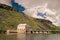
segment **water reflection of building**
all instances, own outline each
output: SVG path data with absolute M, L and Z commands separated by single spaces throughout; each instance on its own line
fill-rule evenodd
M 17 34 L 17 40 L 26 40 L 26 34 Z

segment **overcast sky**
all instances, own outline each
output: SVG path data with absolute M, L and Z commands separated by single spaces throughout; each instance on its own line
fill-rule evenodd
M 48 8 L 53 9 L 54 9 L 60 13 L 60 0 L 14 0 L 18 3 L 19 1 L 19 4 L 23 4 L 23 6 L 25 6 L 27 8 L 38 6 L 41 4 L 48 3 Z M 10 5 L 11 1 L 12 0 L 0 0 L 0 4 L 1 3 L 5 4 Z

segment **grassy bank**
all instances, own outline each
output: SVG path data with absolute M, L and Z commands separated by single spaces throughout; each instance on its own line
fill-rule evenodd
M 58 29 L 55 25 L 51 24 L 53 23 L 48 20 L 39 19 L 35 19 L 24 14 L 25 13 L 19 12 L 13 8 L 7 7 L 9 8 L 5 7 L 7 8 L 3 7 L 0 7 L 0 30 L 15 29 L 16 29 L 18 24 L 25 23 L 29 25 L 31 29 L 32 28 L 34 30 L 57 30 Z

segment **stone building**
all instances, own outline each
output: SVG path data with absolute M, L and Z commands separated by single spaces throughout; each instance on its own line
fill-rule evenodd
M 19 24 L 17 27 L 17 32 L 20 33 L 26 33 L 26 30 L 27 24 Z

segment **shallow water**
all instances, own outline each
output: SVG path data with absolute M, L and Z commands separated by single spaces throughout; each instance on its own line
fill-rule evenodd
M 60 40 L 60 34 L 14 34 L 12 35 L 0 34 L 0 40 Z

